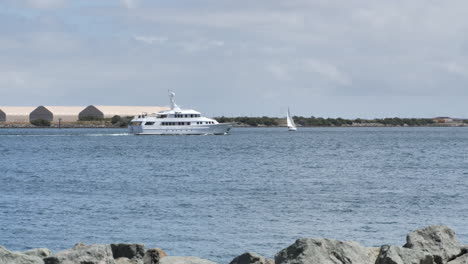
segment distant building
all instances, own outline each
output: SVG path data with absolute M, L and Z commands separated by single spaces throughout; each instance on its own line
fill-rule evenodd
M 84 107 L 76 106 L 39 106 L 30 113 L 29 118 L 30 121 L 34 120 L 41 119 L 47 120 L 53 122 L 57 122 L 60 120 L 64 122 L 74 122 L 78 120 L 78 114 L 82 111 Z
M 79 113 L 78 118 L 82 120 L 85 119 L 96 119 L 111 118 L 117 115 L 122 117 L 139 115 L 145 113 L 150 114 L 159 112 L 164 110 L 168 110 L 168 107 L 146 106 L 98 106 L 90 105 L 84 109 Z
M 29 116 L 31 112 L 36 108 L 32 107 L 20 107 L 4 106 L 0 106 L 0 122 L 24 123 L 30 122 L 29 121 Z
M 453 118 L 447 117 L 437 117 L 433 118 L 433 121 L 436 123 L 450 123 L 454 121 Z

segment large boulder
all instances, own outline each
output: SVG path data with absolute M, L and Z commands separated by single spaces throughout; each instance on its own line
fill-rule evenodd
M 435 263 L 440 264 L 444 264 L 462 254 L 462 247 L 455 235 L 455 232 L 446 226 L 429 226 L 424 228 L 415 230 L 407 235 L 407 243 L 402 247 L 428 252 L 434 256 Z
M 168 256 L 160 259 L 159 263 L 162 264 L 215 264 L 217 263 L 207 260 L 196 257 L 180 257 L 172 256 Z
M 51 251 L 49 249 L 45 248 L 35 248 L 37 249 L 33 249 L 22 252 L 24 254 L 32 256 L 36 256 L 42 258 L 43 258 L 47 257 L 51 255 Z
M 44 264 L 43 260 L 40 258 L 36 256 L 32 256 L 21 253 L 15 252 L 10 251 L 1 246 L 0 247 L 0 264 Z
M 359 243 L 351 241 L 340 241 L 328 239 L 319 239 L 303 238 L 297 240 L 294 244 L 276 254 L 275 259 L 275 264 L 358 264 L 374 264 L 368 249 L 360 245 Z
M 238 256 L 231 261 L 230 264 L 274 264 L 274 261 L 270 259 L 265 258 L 255 253 L 248 252 Z
M 145 254 L 143 259 L 143 263 L 146 264 L 158 264 L 161 258 L 165 257 L 166 256 L 165 252 L 161 249 L 157 248 L 152 248 L 154 249 L 148 249 Z
M 125 244 L 121 243 L 123 244 L 111 244 L 112 254 L 115 259 L 123 257 L 130 259 L 143 259 L 143 258 L 145 254 L 145 246 L 142 244 Z
M 415 250 L 393 246 L 385 245 L 381 247 L 379 255 L 375 264 L 435 264 L 434 259 L 432 255 L 426 252 L 418 250 Z
M 115 264 L 110 245 L 102 245 L 98 244 L 94 245 L 87 245 L 80 243 L 71 248 L 57 253 L 44 259 L 44 264 L 97 264 Z

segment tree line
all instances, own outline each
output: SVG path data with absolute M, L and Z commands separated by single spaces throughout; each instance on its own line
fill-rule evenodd
M 396 117 L 394 118 L 372 119 L 361 119 L 359 118 L 355 119 L 333 118 L 313 117 L 294 116 L 293 119 L 295 123 L 301 126 L 322 126 L 329 127 L 334 126 L 371 125 L 378 124 L 388 126 L 424 126 L 436 123 L 431 119 L 425 118 L 400 118 Z M 267 117 L 266 116 L 260 117 L 225 117 L 224 116 L 215 118 L 219 123 L 234 122 L 243 125 L 256 127 L 257 126 L 277 126 L 281 124 L 285 124 L 285 118 Z

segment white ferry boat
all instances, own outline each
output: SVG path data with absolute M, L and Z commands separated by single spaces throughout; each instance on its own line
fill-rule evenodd
M 175 102 L 175 94 L 170 92 L 171 110 L 163 111 L 153 114 L 149 114 L 144 113 L 133 118 L 128 127 L 129 129 L 129 133 L 139 135 L 223 135 L 228 133 L 232 127 L 233 123 L 218 123 L 216 120 L 201 116 L 201 113 L 190 109 L 180 109 Z

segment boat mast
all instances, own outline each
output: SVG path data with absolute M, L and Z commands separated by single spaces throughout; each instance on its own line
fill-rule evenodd
M 174 92 L 170 92 L 169 97 L 170 95 L 171 109 L 171 110 L 175 110 L 180 111 L 180 109 L 178 105 L 176 104 L 175 99 L 175 94 Z

